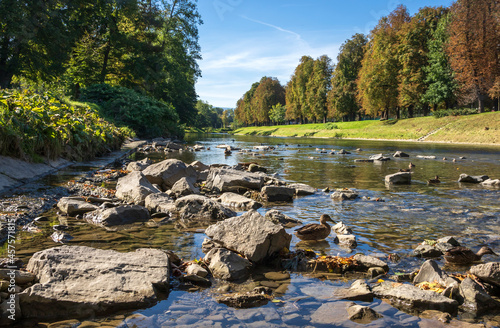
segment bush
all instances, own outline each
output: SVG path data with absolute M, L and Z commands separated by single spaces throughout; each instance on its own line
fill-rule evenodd
M 170 136 L 183 137 L 183 130 L 179 125 L 179 118 L 173 106 L 166 103 L 141 94 L 133 90 L 122 87 L 115 87 L 105 84 L 97 84 L 82 90 L 81 100 L 97 104 L 100 108 L 100 112 L 102 116 L 120 126 L 125 126 L 130 128 L 136 132 L 139 137 L 146 138 L 150 138 L 162 136 Z
M 16 157 L 26 160 L 42 159 L 40 157 L 55 158 L 61 156 L 73 160 L 89 159 L 117 148 L 123 143 L 128 134 L 100 117 L 95 109 L 81 103 L 70 105 L 59 100 L 47 92 L 39 93 L 29 90 L 6 90 L 0 90 L 0 154 Z
M 456 116 L 469 115 L 476 114 L 478 113 L 478 109 L 463 108 L 459 109 L 450 109 L 434 111 L 432 114 L 435 118 L 439 118 L 447 116 Z
M 330 123 L 326 123 L 324 126 L 324 129 L 329 130 L 338 129 L 338 127 L 335 123 L 331 122 L 328 122 Z

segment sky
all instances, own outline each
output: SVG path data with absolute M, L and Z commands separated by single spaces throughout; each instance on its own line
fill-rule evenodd
M 202 74 L 196 84 L 196 91 L 200 99 L 216 107 L 234 108 L 238 99 L 264 76 L 277 77 L 283 86 L 289 81 L 302 56 L 306 55 L 316 58 L 326 54 L 335 63 L 341 45 L 356 33 L 368 34 L 382 16 L 386 16 L 400 4 L 404 4 L 412 15 L 424 6 L 450 6 L 453 0 L 280 0 L 198 0 L 198 9 L 204 23 L 199 28 L 199 41 L 203 58 L 199 63 Z

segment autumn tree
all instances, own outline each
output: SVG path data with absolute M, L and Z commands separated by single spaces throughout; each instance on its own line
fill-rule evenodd
M 268 124 L 270 120 L 269 117 L 269 112 L 274 105 L 280 104 L 285 102 L 285 90 L 278 80 L 279 79 L 268 77 L 263 77 L 260 81 L 258 86 L 255 90 L 255 92 L 251 101 L 251 110 L 254 114 L 255 121 L 260 124 Z
M 356 82 L 361 66 L 365 51 L 365 47 L 368 41 L 365 35 L 361 34 L 355 34 L 352 38 L 346 41 L 341 47 L 333 73 L 331 80 L 331 90 L 327 93 L 328 115 L 331 118 L 340 119 L 346 117 L 351 120 L 354 120 L 356 114 L 359 110 L 359 106 L 356 97 L 358 92 Z
M 489 91 L 489 96 L 493 99 L 497 98 L 497 110 L 500 110 L 500 77 L 497 77 L 495 83 Z
M 296 68 L 286 88 L 286 120 L 296 120 L 300 123 L 303 123 L 304 118 L 311 117 L 311 110 L 307 101 L 307 85 L 312 74 L 314 65 L 314 58 L 307 56 L 303 56 L 300 61 L 300 63 Z
M 485 100 L 488 92 L 494 84 L 496 79 L 500 74 L 500 23 L 499 18 L 500 4 L 498 0 L 458 0 L 451 7 L 452 16 L 449 30 L 450 36 L 447 52 L 450 57 L 451 66 L 459 83 L 461 94 L 468 94 L 478 101 L 479 112 L 483 112 Z
M 408 109 L 408 116 L 413 117 L 414 109 L 426 106 L 421 102 L 422 96 L 426 91 L 427 87 L 426 80 L 426 72 L 425 67 L 427 66 L 429 49 L 428 48 L 429 40 L 431 39 L 433 31 L 436 30 L 440 18 L 446 13 L 446 9 L 442 7 L 433 8 L 431 7 L 423 7 L 412 17 L 410 21 L 403 24 L 399 33 L 398 41 L 399 45 L 398 54 L 401 68 L 399 73 L 398 100 L 398 105 L 402 108 Z
M 371 31 L 370 40 L 366 48 L 365 56 L 362 62 L 362 67 L 359 73 L 358 84 L 359 93 L 358 98 L 362 106 L 362 110 L 367 114 L 373 116 L 381 115 L 382 118 L 387 119 L 391 111 L 395 113 L 398 107 L 399 85 L 398 79 L 401 68 L 400 62 L 398 56 L 398 49 L 400 32 L 404 25 L 410 21 L 410 17 L 405 7 L 401 5 L 396 9 L 387 17 L 383 17 L 375 28 Z
M 331 60 L 328 56 L 324 55 L 314 61 L 311 74 L 306 84 L 306 99 L 307 107 L 309 110 L 307 117 L 308 120 L 315 121 L 321 121 L 326 122 L 327 112 L 328 114 L 327 105 L 327 94 L 331 88 L 331 77 L 333 69 Z

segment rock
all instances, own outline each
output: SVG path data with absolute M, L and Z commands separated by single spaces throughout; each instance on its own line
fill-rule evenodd
M 386 272 L 390 270 L 389 269 L 388 264 L 383 261 L 375 257 L 363 255 L 364 254 L 357 254 L 352 258 L 357 261 L 358 265 L 362 267 L 367 269 L 373 267 L 383 267 Z
M 411 184 L 411 173 L 407 172 L 398 172 L 393 174 L 385 176 L 385 182 L 389 184 Z
M 357 322 L 355 323 L 367 324 L 378 319 L 383 317 L 383 316 L 372 309 L 366 306 L 357 305 L 353 305 L 347 308 L 348 315 L 348 318 L 352 321 Z
M 144 158 L 143 160 L 138 161 L 129 163 L 127 166 L 126 170 L 130 172 L 135 171 L 142 171 L 150 165 L 151 165 L 152 161 L 148 158 Z
M 399 308 L 411 311 L 438 310 L 452 314 L 456 313 L 458 306 L 458 302 L 441 295 L 432 291 L 422 290 L 412 285 L 404 284 L 398 284 L 395 286 L 390 282 L 383 282 L 377 286 L 373 286 L 372 290 L 376 297 L 390 300 L 392 305 Z
M 443 253 L 442 251 L 438 249 L 433 246 L 426 244 L 419 244 L 413 251 L 413 255 L 418 257 L 431 258 L 435 258 L 439 257 L 444 254 Z
M 500 303 L 492 298 L 483 288 L 483 287 L 473 280 L 468 277 L 464 279 L 460 285 L 460 294 L 464 300 L 464 304 L 461 306 L 466 309 L 477 313 L 478 314 L 485 312 L 491 309 L 496 309 L 500 308 Z
M 84 219 L 93 224 L 105 226 L 112 226 L 130 224 L 137 222 L 145 222 L 150 220 L 150 215 L 148 210 L 144 207 L 137 205 L 124 205 L 116 207 L 105 209 L 87 213 L 84 215 Z
M 265 219 L 270 221 L 275 224 L 278 224 L 288 228 L 289 227 L 293 227 L 302 224 L 301 220 L 294 219 L 284 214 L 277 210 L 271 210 L 265 213 Z
M 445 236 L 447 237 L 443 237 L 437 240 L 437 243 L 444 243 L 448 244 L 453 247 L 461 246 L 460 245 L 460 244 L 454 237 L 450 236 Z
M 199 194 L 200 192 L 198 188 L 196 188 L 190 180 L 184 177 L 182 178 L 181 178 L 172 186 L 171 191 L 178 197 L 186 196 L 188 195 L 195 194 Z
M 96 210 L 98 206 L 91 204 L 87 202 L 82 198 L 67 197 L 63 197 L 58 201 L 57 206 L 63 213 L 70 216 L 74 216 Z
M 187 274 L 180 277 L 179 280 L 182 282 L 188 282 L 198 286 L 205 287 L 210 287 L 212 284 L 210 280 L 198 275 L 191 274 Z
M 391 159 L 388 157 L 386 157 L 382 154 L 375 154 L 377 155 L 373 155 L 369 157 L 370 160 L 379 161 L 388 161 Z
M 371 159 L 355 159 L 354 162 L 361 163 L 372 163 L 375 161 Z
M 396 151 L 393 156 L 393 157 L 397 158 L 395 157 L 410 157 L 409 155 L 401 151 Z
M 316 189 L 308 185 L 300 183 L 296 183 L 288 185 L 288 187 L 296 189 L 295 190 L 295 194 L 298 196 L 312 195 L 313 194 L 316 192 Z
M 423 318 L 435 320 L 445 323 L 449 323 L 452 319 L 451 315 L 448 313 L 443 312 L 434 310 L 426 310 L 419 314 L 420 317 Z
M 271 298 L 264 294 L 253 292 L 252 293 L 242 294 L 236 294 L 234 295 L 217 297 L 216 300 L 219 303 L 225 304 L 228 306 L 236 308 L 248 308 L 259 307 L 267 304 Z
M 169 258 L 165 252 L 155 249 L 139 249 L 134 252 L 122 253 L 111 250 L 102 250 L 84 246 L 62 246 L 45 250 L 35 253 L 29 261 L 27 269 L 35 274 L 39 282 L 20 294 L 20 301 L 23 317 L 44 320 L 67 316 L 69 312 L 75 318 L 89 317 L 108 314 L 118 310 L 142 308 L 150 306 L 158 300 L 156 289 L 166 291 L 169 287 Z
M 35 275 L 30 272 L 23 271 L 11 269 L 0 269 L 0 279 L 6 280 L 9 281 L 13 278 L 14 278 L 15 284 L 18 285 L 24 285 L 31 282 L 35 279 Z
M 337 189 L 330 197 L 334 200 L 340 201 L 347 200 L 352 200 L 356 199 L 359 195 L 356 191 L 349 189 L 345 188 L 343 189 Z
M 149 195 L 153 193 L 158 193 L 161 191 L 153 186 L 145 176 L 139 171 L 135 171 L 123 177 L 119 178 L 116 188 L 116 192 L 115 196 L 120 199 L 128 203 L 132 203 L 138 205 L 143 205 L 145 198 Z
M 340 221 L 333 226 L 332 225 L 332 230 L 338 235 L 348 235 L 353 233 L 352 229 L 351 229 L 344 224 L 344 223 Z
M 489 179 L 489 177 L 485 175 L 477 176 L 470 176 L 466 174 L 461 174 L 458 180 L 458 182 L 469 183 L 480 183 L 485 181 Z
M 205 277 L 208 275 L 208 271 L 198 264 L 194 263 L 193 263 L 189 265 L 186 270 L 186 273 L 192 275 L 196 275 L 204 278 Z
M 261 195 L 264 200 L 268 202 L 293 202 L 293 197 L 295 193 L 295 189 L 293 188 L 281 186 L 264 186 L 261 191 Z
M 204 260 L 210 263 L 209 268 L 214 277 L 225 280 L 239 280 L 247 278 L 249 275 L 249 270 L 252 264 L 248 260 L 229 250 L 224 248 L 214 248 L 207 253 Z
M 168 194 L 164 193 L 155 193 L 147 196 L 145 200 L 145 206 L 150 212 L 155 213 L 155 212 L 162 213 L 168 213 L 172 212 L 176 210 L 174 198 L 173 200 Z
M 368 269 L 367 274 L 370 276 L 368 277 L 374 278 L 380 276 L 385 275 L 386 271 L 384 268 L 378 267 L 372 267 Z
M 184 197 L 180 198 L 175 201 L 175 206 L 180 218 L 188 220 L 210 220 L 217 221 L 236 216 L 237 213 L 223 206 L 216 201 L 205 196 L 199 195 L 189 195 Z
M 244 255 L 250 260 L 258 263 L 279 252 L 285 248 L 289 249 L 291 237 L 282 226 L 274 224 L 267 220 L 254 210 L 252 210 L 238 217 L 234 217 L 218 223 L 207 228 L 205 232 L 208 237 L 227 248 L 232 249 Z
M 357 247 L 356 237 L 354 235 L 350 234 L 351 235 L 345 235 L 339 234 L 335 237 L 334 242 L 352 249 L 353 248 Z
M 207 189 L 212 189 L 218 192 L 236 192 L 239 190 L 244 190 L 248 189 L 255 190 L 260 190 L 264 184 L 265 180 L 265 174 L 259 172 L 255 173 L 240 171 L 233 169 L 212 167 L 208 175 L 206 185 Z
M 161 186 L 165 190 L 169 189 L 179 180 L 183 177 L 189 179 L 192 183 L 196 182 L 198 173 L 196 171 L 193 167 L 189 167 L 183 162 L 179 160 L 175 159 L 168 159 L 161 162 L 151 165 L 142 172 L 146 177 L 152 184 L 156 184 Z
M 416 285 L 423 282 L 427 282 L 431 283 L 436 282 L 442 285 L 446 285 L 445 280 L 446 282 L 447 275 L 441 270 L 436 262 L 432 260 L 426 260 L 421 267 L 418 274 L 414 277 L 413 284 Z
M 328 325 L 331 327 L 340 327 L 347 326 L 347 324 L 341 324 L 347 321 L 347 306 L 353 305 L 352 303 L 340 302 L 328 302 L 321 305 L 311 316 L 310 324 Z
M 265 278 L 270 280 L 277 281 L 283 280 L 290 279 L 290 274 L 286 272 L 285 273 L 281 272 L 268 272 L 264 273 L 264 275 Z
M 347 154 L 351 154 L 351 153 L 346 151 L 343 149 L 341 149 L 341 150 L 336 153 L 338 154 L 342 154 L 340 155 Z
M 420 159 L 436 159 L 436 156 L 430 155 L 431 156 L 423 155 L 417 155 L 416 157 Z
M 374 296 L 368 284 L 364 280 L 360 279 L 353 282 L 349 288 L 345 289 L 339 289 L 334 295 L 338 297 L 347 300 L 355 301 L 372 302 Z
M 19 294 L 9 294 L 8 298 L 4 300 L 0 304 L 0 326 L 12 326 L 21 318 L 23 314 L 20 305 L 20 299 Z
M 224 247 L 220 244 L 215 242 L 208 238 L 204 238 L 203 242 L 202 243 L 202 249 L 203 253 L 207 254 L 211 249 L 215 248 L 219 248 Z
M 484 281 L 494 285 L 500 287 L 500 262 L 490 262 L 490 263 L 475 265 L 470 268 L 470 273 L 476 276 L 480 279 Z
M 50 237 L 54 242 L 63 244 L 67 242 L 68 242 L 74 238 L 69 234 L 63 231 L 56 231 L 52 233 Z
M 485 186 L 486 187 L 499 187 L 500 185 L 500 179 L 487 179 L 482 182 L 481 181 L 481 185 Z
M 267 171 L 267 169 L 263 167 L 253 163 L 248 166 L 248 171 L 251 172 L 262 172 L 266 173 Z
M 247 210 L 262 208 L 262 204 L 244 196 L 235 193 L 229 192 L 225 192 L 227 193 L 222 194 L 218 200 L 222 205 L 239 210 Z
M 196 171 L 201 172 L 205 171 L 210 169 L 210 167 L 206 165 L 199 161 L 195 161 L 191 163 L 190 166 L 192 166 Z

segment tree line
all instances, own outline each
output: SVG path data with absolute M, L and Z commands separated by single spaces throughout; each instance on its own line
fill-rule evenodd
M 500 3 L 495 0 L 458 0 L 449 7 L 423 7 L 412 17 L 405 6 L 400 5 L 386 17 L 382 17 L 368 36 L 356 34 L 342 45 L 335 65 L 327 55 L 314 59 L 308 56 L 303 56 L 286 86 L 282 86 L 277 79 L 265 77 L 253 85 L 236 104 L 235 118 L 239 124 L 265 124 L 292 121 L 299 123 L 331 120 L 353 120 L 365 117 L 413 117 L 417 115 L 427 115 L 432 111 L 466 105 L 477 104 L 477 112 L 483 112 L 486 106 L 500 108 Z
M 88 87 L 105 84 L 128 89 L 166 104 L 156 107 L 169 111 L 173 108 L 176 115 L 174 123 L 193 123 L 197 113 L 196 107 L 197 97 L 194 85 L 201 72 L 196 62 L 201 58 L 198 40 L 198 26 L 203 23 L 197 9 L 196 0 L 98 0 L 94 1 L 76 0 L 1 0 L 0 5 L 0 88 L 12 88 L 23 84 L 48 86 L 78 99 Z M 142 122 L 143 128 L 147 128 L 147 122 Z M 121 116 L 129 114 L 120 112 Z

